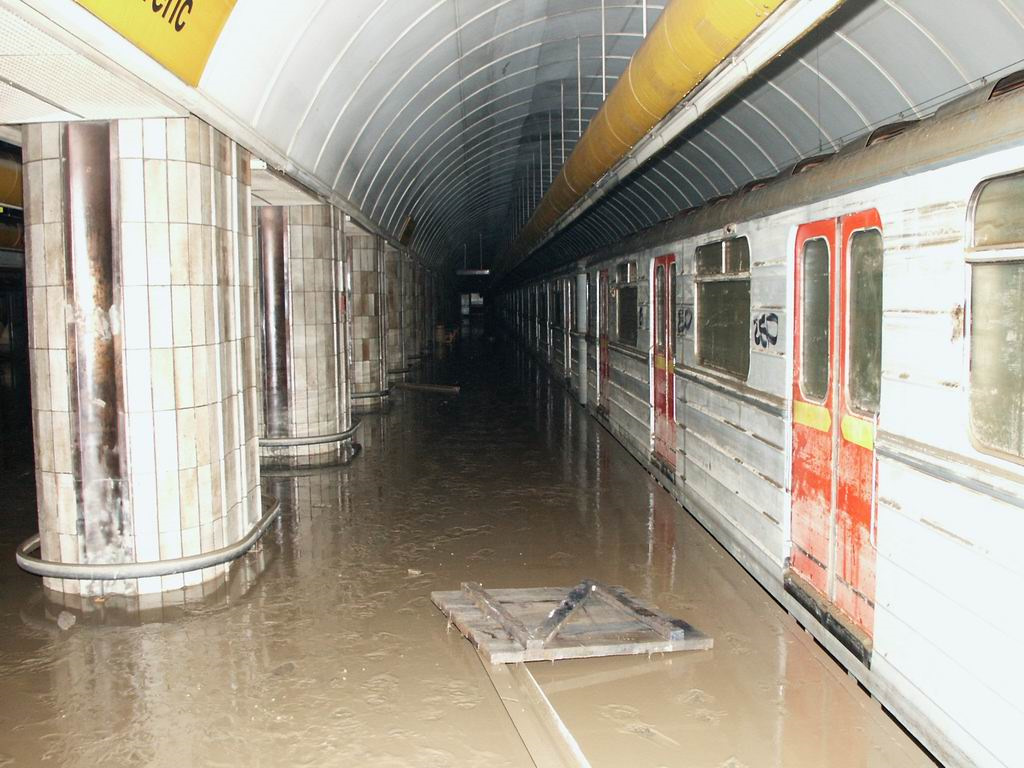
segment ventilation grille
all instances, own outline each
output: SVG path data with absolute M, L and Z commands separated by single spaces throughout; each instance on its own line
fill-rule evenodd
M 0 7 L 0 123 L 48 122 L 57 120 L 168 117 L 185 114 L 184 110 L 175 109 L 157 93 L 122 76 L 112 67 L 106 68 L 92 61 L 9 10 Z

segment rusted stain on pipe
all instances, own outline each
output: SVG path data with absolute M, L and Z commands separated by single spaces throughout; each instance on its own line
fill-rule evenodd
M 267 437 L 282 438 L 289 436 L 288 416 L 289 386 L 288 364 L 289 352 L 288 281 L 286 258 L 287 246 L 287 214 L 282 207 L 269 206 L 259 209 L 259 239 L 262 286 L 265 369 L 264 390 L 264 415 Z
M 625 72 L 585 132 L 517 239 L 513 252 L 522 256 L 606 173 L 778 7 L 783 0 L 670 0 L 648 37 L 634 55 Z
M 130 521 L 124 512 L 122 460 L 120 434 L 123 403 L 120 391 L 118 353 L 111 315 L 115 302 L 115 268 L 111 192 L 111 132 L 109 123 L 70 123 L 64 133 L 64 154 L 66 158 L 66 301 L 72 311 L 67 314 L 74 446 L 74 470 L 77 498 L 77 520 L 82 562 L 119 562 L 134 557 Z

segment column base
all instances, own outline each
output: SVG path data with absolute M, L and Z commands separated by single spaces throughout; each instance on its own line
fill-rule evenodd
M 44 585 L 50 593 L 76 595 L 87 599 L 112 595 L 137 596 L 182 590 L 183 581 L 194 587 L 222 577 L 228 572 L 227 564 L 248 552 L 280 515 L 281 506 L 277 499 L 262 495 L 262 517 L 243 537 L 234 543 L 212 551 L 172 559 L 138 562 L 108 563 L 65 563 L 41 559 L 31 554 L 41 546 L 38 533 L 25 541 L 15 550 L 16 562 L 23 570 L 44 577 Z
M 351 396 L 351 411 L 354 413 L 385 413 L 389 411 L 392 404 L 390 396 L 391 392 L 390 388 L 384 390 L 362 393 L 353 393 Z
M 353 440 L 359 425 L 357 421 L 350 429 L 333 435 L 321 436 L 277 438 L 269 438 L 265 437 L 260 439 L 260 462 L 262 470 L 281 470 L 322 468 L 348 465 L 358 454 L 361 446 Z

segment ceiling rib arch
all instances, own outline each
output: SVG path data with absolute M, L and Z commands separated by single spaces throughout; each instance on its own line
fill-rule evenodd
M 414 247 L 430 265 L 453 266 L 462 242 L 483 240 L 486 257 L 495 265 L 561 164 L 563 93 L 566 155 L 602 104 L 601 12 L 599 0 L 297 0 L 286 9 L 274 0 L 238 3 L 212 54 L 199 90 L 307 171 L 393 233 L 407 214 L 417 219 Z M 970 3 L 937 3 L 932 0 L 847 0 L 835 14 L 748 81 L 535 256 L 536 263 L 553 264 L 739 187 L 752 179 L 773 175 L 801 158 L 830 149 L 896 118 L 921 118 L 974 85 L 1020 67 L 1024 45 L 1024 0 L 974 0 Z M 607 87 L 616 82 L 644 35 L 641 0 L 607 0 Z M 648 29 L 657 21 L 665 2 L 648 3 Z M 551 169 L 548 141 L 556 148 Z

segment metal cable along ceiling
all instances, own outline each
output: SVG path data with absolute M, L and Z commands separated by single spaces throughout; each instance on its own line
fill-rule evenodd
M 500 259 L 585 129 L 663 8 L 663 2 L 600 0 L 305 0 L 301 3 L 239 2 L 215 49 L 199 87 L 392 233 L 409 214 L 417 223 L 411 246 L 433 267 L 453 268 L 482 254 L 486 266 Z M 847 0 L 842 8 L 537 253 L 525 266 L 532 272 L 584 254 L 686 209 L 775 173 L 801 158 L 837 148 L 845 141 L 893 119 L 921 117 L 982 81 L 1019 67 L 1024 53 L 1024 0 L 974 0 L 970 3 L 927 0 Z

